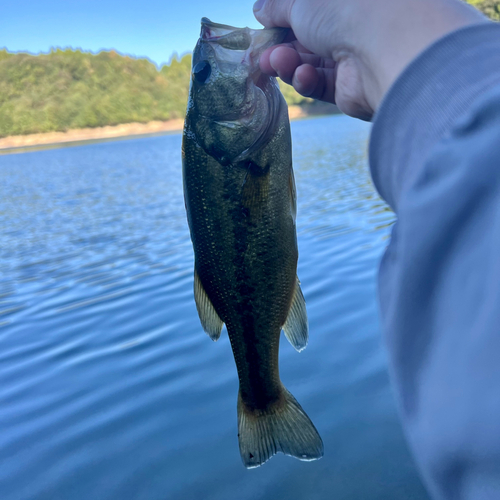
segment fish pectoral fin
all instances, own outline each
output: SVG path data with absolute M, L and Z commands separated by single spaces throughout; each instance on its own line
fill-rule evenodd
M 238 417 L 238 430 L 240 454 L 246 468 L 254 468 L 263 464 L 275 454 L 280 452 L 304 461 L 310 461 L 320 459 L 323 455 L 323 442 L 316 428 L 295 398 L 284 387 L 281 403 L 267 410 L 254 411 L 246 405 L 239 394 L 237 407 Z
M 283 328 L 285 335 L 288 340 L 296 350 L 300 352 L 302 350 L 306 347 L 308 340 L 308 321 L 305 300 L 300 285 L 299 280 L 297 276 L 295 290 L 288 316 L 284 325 Z
M 223 322 L 220 318 L 206 292 L 195 268 L 194 277 L 194 293 L 197 310 L 202 326 L 205 331 L 213 341 L 217 341 L 220 338 Z

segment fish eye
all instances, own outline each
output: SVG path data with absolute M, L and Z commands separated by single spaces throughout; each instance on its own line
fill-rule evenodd
M 208 61 L 204 60 L 199 62 L 194 66 L 193 71 L 193 75 L 195 80 L 199 83 L 205 83 L 209 77 L 211 73 L 211 67 Z

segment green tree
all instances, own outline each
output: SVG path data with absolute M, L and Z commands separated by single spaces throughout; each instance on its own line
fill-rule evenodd
M 468 3 L 474 6 L 480 10 L 485 14 L 492 19 L 496 21 L 500 21 L 500 0 L 467 0 Z
M 0 50 L 0 136 L 53 131 L 62 131 L 74 128 L 92 127 L 137 121 L 166 120 L 184 116 L 187 102 L 191 61 L 191 55 L 172 59 L 171 64 L 158 69 L 155 64 L 146 59 L 137 59 L 121 55 L 114 51 L 105 51 L 95 54 L 78 50 L 54 48 L 49 53 L 36 56 L 23 53 L 10 53 L 6 50 Z

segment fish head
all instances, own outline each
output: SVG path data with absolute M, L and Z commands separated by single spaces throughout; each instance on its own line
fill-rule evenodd
M 200 37 L 193 53 L 192 72 L 188 112 L 192 118 L 192 129 L 200 146 L 210 155 L 224 165 L 242 161 L 269 138 L 272 124 L 276 122 L 281 96 L 275 79 L 263 74 L 259 66 L 259 59 L 265 49 L 282 41 L 289 30 L 281 28 L 255 30 L 247 28 L 238 28 L 214 23 L 203 17 Z

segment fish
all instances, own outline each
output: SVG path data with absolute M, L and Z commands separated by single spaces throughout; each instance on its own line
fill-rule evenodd
M 194 297 L 202 327 L 213 341 L 218 341 L 225 323 L 234 355 L 239 381 L 237 406 L 239 448 L 243 463 L 248 468 L 258 467 L 279 452 L 308 462 L 323 457 L 323 442 L 314 425 L 300 405 L 280 381 L 278 359 L 281 330 L 297 351 L 304 349 L 308 341 L 308 322 L 305 301 L 297 275 L 298 250 L 296 232 L 296 191 L 292 162 L 292 149 L 288 109 L 275 78 L 262 74 L 258 60 L 266 48 L 282 42 L 289 31 L 283 28 L 260 29 L 236 28 L 202 18 L 200 37 L 193 52 L 192 71 L 182 146 L 184 199 L 194 252 Z

